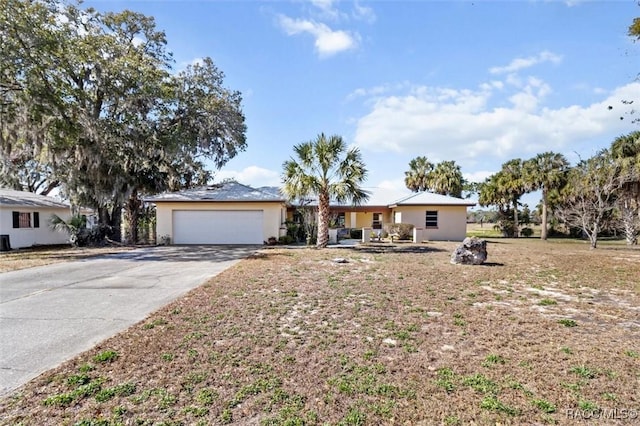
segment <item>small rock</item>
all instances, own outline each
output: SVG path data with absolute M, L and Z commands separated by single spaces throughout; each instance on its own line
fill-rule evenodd
M 389 338 L 385 338 L 383 341 L 383 343 L 388 345 L 391 346 L 395 346 L 397 345 L 397 341 L 393 339 Z
M 333 261 L 335 263 L 349 263 L 349 261 L 347 259 L 343 258 L 334 258 Z
M 468 237 L 456 248 L 451 257 L 450 263 L 455 264 L 478 265 L 484 263 L 487 258 L 486 240 L 483 240 L 476 237 Z

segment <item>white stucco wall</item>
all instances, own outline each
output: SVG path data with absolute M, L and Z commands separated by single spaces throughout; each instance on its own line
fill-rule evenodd
M 423 237 L 428 240 L 439 241 L 462 241 L 466 235 L 466 220 L 467 206 L 399 206 L 394 209 L 394 212 L 401 212 L 402 223 L 407 223 L 412 224 L 418 228 L 424 228 Z M 438 228 L 425 228 L 425 221 L 426 211 L 438 211 Z
M 263 240 L 266 241 L 270 237 L 274 237 L 278 238 L 281 224 L 286 220 L 286 208 L 281 203 L 273 202 L 252 202 L 248 203 L 232 202 L 158 202 L 156 205 L 156 234 L 159 240 L 163 236 L 168 235 L 173 242 L 173 210 L 259 210 L 263 211 Z
M 52 230 L 49 226 L 49 222 L 52 214 L 55 214 L 66 220 L 71 216 L 71 211 L 67 208 L 19 207 L 21 206 L 8 206 L 0 206 L 0 234 L 9 234 L 11 249 L 29 247 L 37 245 L 48 245 L 65 244 L 69 243 L 69 235 L 64 232 Z M 13 228 L 13 217 L 11 213 L 15 211 L 22 212 L 39 212 L 39 228 Z M 31 224 L 33 227 L 33 218 Z

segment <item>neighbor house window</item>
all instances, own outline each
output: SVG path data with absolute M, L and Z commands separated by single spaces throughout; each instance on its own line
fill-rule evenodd
M 39 212 L 19 212 L 15 211 L 12 212 L 13 216 L 13 228 L 39 228 Z
M 438 226 L 438 211 L 426 211 L 426 215 L 425 224 L 426 228 L 437 228 Z

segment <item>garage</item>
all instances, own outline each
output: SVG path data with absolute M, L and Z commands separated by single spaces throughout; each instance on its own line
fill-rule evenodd
M 263 244 L 263 210 L 173 210 L 173 243 L 178 244 Z

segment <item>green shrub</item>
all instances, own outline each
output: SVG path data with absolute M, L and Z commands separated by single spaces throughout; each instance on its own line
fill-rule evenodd
M 352 239 L 356 239 L 361 240 L 362 238 L 362 229 L 352 228 L 350 231 L 350 238 Z
M 533 229 L 528 227 L 524 227 L 526 228 L 522 228 L 520 232 L 520 235 L 524 237 L 531 237 L 533 234 Z
M 286 245 L 290 244 L 294 242 L 294 238 L 289 235 L 283 235 L 285 236 L 280 236 L 278 242 L 279 244 Z
M 388 235 L 392 235 L 396 238 L 402 240 L 409 240 L 413 239 L 413 233 L 414 225 L 405 223 L 397 223 L 395 224 L 391 224 L 386 226 L 386 231 Z

